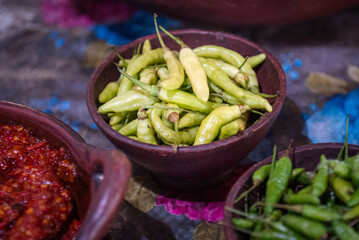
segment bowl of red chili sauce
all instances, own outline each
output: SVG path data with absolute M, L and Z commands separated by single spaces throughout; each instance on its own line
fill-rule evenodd
M 108 224 L 124 196 L 131 173 L 130 163 L 125 155 L 119 151 L 107 151 L 99 149 L 87 144 L 78 134 L 65 124 L 55 118 L 43 113 L 24 106 L 8 102 L 0 101 L 0 239 L 99 239 L 106 234 Z M 94 176 L 100 176 L 101 181 L 96 181 Z

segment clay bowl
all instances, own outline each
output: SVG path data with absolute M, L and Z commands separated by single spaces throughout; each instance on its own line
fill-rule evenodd
M 268 51 L 254 43 L 242 37 L 221 32 L 206 31 L 193 29 L 172 31 L 172 33 L 181 39 L 192 48 L 207 44 L 213 44 L 226 47 L 247 56 L 258 54 L 262 52 L 267 55 L 266 61 L 260 66 L 256 70 L 262 92 L 270 94 L 278 94 L 276 98 L 269 99 L 273 107 L 273 111 L 265 114 L 263 118 L 243 132 L 235 136 L 208 144 L 196 146 L 180 147 L 176 153 L 171 146 L 164 146 L 152 145 L 133 140 L 120 134 L 108 125 L 106 116 L 100 114 L 96 111 L 99 106 L 98 96 L 107 84 L 118 79 L 119 73 L 113 63 L 118 60 L 116 54 L 111 54 L 92 75 L 87 89 L 86 100 L 89 113 L 99 128 L 112 143 L 126 153 L 129 158 L 153 174 L 157 180 L 170 187 L 178 189 L 193 189 L 213 185 L 222 181 L 231 173 L 241 160 L 245 158 L 267 133 L 281 109 L 286 93 L 286 78 L 279 63 Z M 156 35 L 150 35 L 134 41 L 119 48 L 118 52 L 125 58 L 131 57 L 138 44 L 143 42 L 148 38 L 154 48 L 160 47 Z M 179 49 L 178 45 L 162 33 L 164 41 L 170 49 Z
M 127 158 L 124 154 L 117 150 L 107 151 L 102 150 L 87 144 L 76 132 L 62 122 L 55 118 L 36 110 L 20 105 L 4 101 L 0 101 L 0 122 L 5 123 L 9 123 L 20 124 L 31 131 L 36 137 L 44 137 L 53 147 L 65 147 L 72 156 L 76 164 L 78 171 L 78 177 L 69 189 L 75 201 L 77 212 L 82 225 L 79 233 L 77 239 L 86 240 L 93 240 L 102 238 L 107 233 L 107 228 L 121 201 L 124 197 L 129 179 L 131 175 L 131 166 Z M 102 179 L 99 183 L 94 179 Z
M 291 150 L 289 155 L 292 160 L 293 168 L 303 167 L 307 170 L 315 170 L 320 160 L 320 155 L 323 154 L 329 159 L 336 159 L 343 145 L 342 143 L 322 143 L 320 144 L 311 144 L 300 146 Z M 252 166 L 242 175 L 237 180 L 232 187 L 226 198 L 225 206 L 238 209 L 243 209 L 244 205 L 244 201 L 234 204 L 235 199 L 252 185 L 251 178 L 254 172 L 262 166 L 271 163 L 273 157 L 271 156 Z M 248 235 L 238 232 L 227 226 L 231 225 L 231 221 L 233 214 L 225 209 L 223 215 L 223 220 L 225 223 L 224 232 L 227 240 L 240 240 L 249 239 Z M 265 193 L 265 184 L 262 184 L 248 196 L 249 205 L 255 202 L 258 195 Z M 349 156 L 351 156 L 359 153 L 359 145 L 349 145 Z M 284 155 L 285 151 L 278 152 L 277 159 Z

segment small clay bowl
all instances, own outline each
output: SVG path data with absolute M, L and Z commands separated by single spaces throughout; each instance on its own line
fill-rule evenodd
M 68 126 L 59 120 L 53 117 L 36 110 L 17 104 L 4 101 L 0 101 L 0 122 L 5 123 L 21 124 L 33 134 L 37 137 L 44 138 L 54 147 L 65 147 L 72 156 L 76 165 L 78 173 L 77 178 L 69 189 L 75 201 L 77 212 L 81 222 L 81 227 L 78 235 L 76 239 L 80 240 L 93 240 L 100 239 L 106 234 L 108 226 L 112 217 L 116 212 L 120 203 L 124 197 L 131 174 L 131 166 L 126 156 L 121 152 L 116 150 L 108 151 L 102 150 L 85 143 L 85 141 L 73 130 Z M 95 179 L 101 179 L 100 183 Z
M 329 159 L 336 159 L 343 145 L 342 143 L 322 143 L 318 144 L 311 144 L 300 146 L 291 150 L 289 155 L 293 164 L 293 168 L 300 168 L 302 167 L 309 171 L 315 170 L 320 161 L 320 157 L 323 153 Z M 235 199 L 239 196 L 251 186 L 252 186 L 252 182 L 251 178 L 254 172 L 262 166 L 271 163 L 273 157 L 271 156 L 252 166 L 242 175 L 239 178 L 232 187 L 226 198 L 225 206 L 238 209 L 244 209 L 244 201 L 240 201 L 239 203 L 235 203 Z M 242 240 L 249 239 L 248 235 L 239 232 L 229 227 L 232 224 L 233 213 L 225 209 L 223 214 L 224 228 L 224 232 L 227 240 Z M 265 184 L 262 184 L 248 195 L 249 206 L 256 201 L 258 196 L 265 194 Z M 351 156 L 359 153 L 359 145 L 349 145 L 349 156 Z M 284 155 L 286 151 L 278 152 L 277 159 Z
M 148 170 L 162 183 L 172 188 L 181 189 L 191 189 L 207 187 L 220 182 L 227 178 L 234 169 L 252 150 L 268 132 L 280 111 L 285 98 L 286 90 L 286 78 L 281 66 L 272 54 L 263 48 L 252 42 L 239 36 L 227 33 L 192 29 L 171 31 L 172 33 L 181 39 L 192 48 L 203 45 L 212 44 L 225 47 L 238 52 L 245 56 L 250 56 L 265 52 L 267 58 L 264 63 L 256 69 L 261 91 L 268 94 L 278 94 L 278 96 L 269 100 L 273 107 L 273 111 L 264 115 L 258 122 L 235 136 L 207 144 L 195 146 L 181 147 L 175 152 L 172 146 L 151 145 L 134 140 L 120 134 L 109 126 L 105 115 L 101 115 L 96 111 L 100 105 L 98 101 L 98 96 L 107 84 L 118 79 L 119 73 L 116 67 L 113 63 L 119 61 L 115 53 L 107 57 L 103 63 L 98 67 L 92 75 L 87 89 L 86 100 L 89 113 L 98 127 L 113 144 L 125 152 L 131 160 Z M 154 49 L 160 47 L 157 36 L 153 34 L 136 40 L 119 48 L 118 53 L 126 58 L 130 58 L 139 44 L 149 39 Z M 179 50 L 179 46 L 172 40 L 162 33 L 163 40 L 169 48 Z

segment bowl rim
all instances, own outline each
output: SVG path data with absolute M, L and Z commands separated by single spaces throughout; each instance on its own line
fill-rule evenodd
M 211 149 L 216 149 L 226 145 L 229 143 L 238 141 L 246 136 L 250 136 L 262 126 L 270 122 L 272 117 L 275 117 L 280 111 L 286 96 L 286 76 L 279 62 L 269 51 L 248 39 L 235 34 L 218 31 L 214 31 L 191 28 L 192 29 L 179 29 L 170 31 L 173 35 L 184 34 L 207 34 L 216 35 L 217 39 L 229 38 L 238 40 L 251 47 L 256 49 L 260 52 L 265 53 L 267 57 L 266 60 L 271 62 L 276 70 L 278 75 L 279 85 L 278 95 L 275 100 L 272 106 L 273 110 L 272 112 L 266 112 L 262 118 L 255 124 L 246 129 L 239 135 L 238 134 L 225 139 L 219 140 L 206 144 L 191 146 L 184 146 L 179 148 L 181 152 L 185 153 L 205 151 Z M 149 144 L 134 140 L 122 135 L 111 128 L 109 124 L 105 122 L 101 116 L 97 111 L 93 94 L 95 83 L 105 67 L 113 62 L 117 58 L 116 53 L 111 53 L 92 74 L 87 87 L 86 96 L 86 102 L 88 110 L 96 125 L 107 135 L 119 142 L 125 142 L 138 149 L 154 151 L 160 151 L 164 154 L 170 154 L 174 152 L 172 146 L 158 145 Z M 137 39 L 117 49 L 118 54 L 119 53 L 129 48 L 136 46 L 147 39 L 157 39 L 157 34 L 152 34 Z
M 227 195 L 224 203 L 224 207 L 228 206 L 232 208 L 235 204 L 234 202 L 239 192 L 244 186 L 242 183 L 246 182 L 252 175 L 254 172 L 262 166 L 271 163 L 272 159 L 272 155 L 260 161 L 260 162 L 256 163 L 249 168 L 235 181 Z M 343 145 L 343 143 L 329 142 L 323 143 L 317 143 L 305 144 L 291 149 L 295 150 L 291 153 L 295 154 L 314 150 L 321 149 L 326 149 L 335 147 L 340 149 Z M 224 233 L 229 240 L 238 239 L 236 231 L 225 224 L 230 223 L 232 214 L 231 212 L 224 209 L 223 211 Z M 359 151 L 359 145 L 349 144 L 349 149 L 351 149 Z M 283 150 L 277 153 L 277 157 L 282 156 L 287 150 Z

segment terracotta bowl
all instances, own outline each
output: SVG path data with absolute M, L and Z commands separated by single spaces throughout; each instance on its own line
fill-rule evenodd
M 77 239 L 86 240 L 93 240 L 102 238 L 107 233 L 107 228 L 121 201 L 124 197 L 131 174 L 131 166 L 127 158 L 122 152 L 114 150 L 110 151 L 102 150 L 87 144 L 76 132 L 62 122 L 55 118 L 36 110 L 20 105 L 4 101 L 0 101 L 0 122 L 7 123 L 21 124 L 26 128 L 31 130 L 32 134 L 38 137 L 44 137 L 54 147 L 64 147 L 68 149 L 74 160 L 78 170 L 78 177 L 69 189 L 75 201 L 78 215 L 82 225 L 79 233 Z M 102 179 L 99 183 L 94 179 Z
M 297 147 L 290 152 L 290 157 L 292 160 L 293 168 L 303 167 L 307 170 L 314 170 L 319 163 L 321 154 L 325 154 L 327 158 L 335 159 L 343 145 L 342 143 L 322 143 L 320 144 L 310 144 Z M 236 204 L 234 203 L 235 199 L 252 185 L 251 178 L 254 172 L 262 166 L 271 163 L 273 157 L 271 156 L 254 165 L 250 168 L 242 175 L 239 178 L 232 187 L 226 198 L 225 206 L 238 209 L 243 209 L 243 200 Z M 230 211 L 224 210 L 223 216 L 223 220 L 225 223 L 224 232 L 227 240 L 242 240 L 249 239 L 248 235 L 240 233 L 227 226 L 231 224 L 231 221 L 233 215 Z M 254 203 L 258 196 L 265 192 L 265 184 L 262 184 L 248 196 L 249 203 Z M 359 153 L 359 145 L 349 145 L 349 156 L 351 156 Z M 282 156 L 286 152 L 284 151 L 278 153 L 278 157 Z
M 180 147 L 176 153 L 171 146 L 164 146 L 152 145 L 133 140 L 120 134 L 109 126 L 105 115 L 101 115 L 96 111 L 99 106 L 98 96 L 107 84 L 118 79 L 119 73 L 113 63 L 118 60 L 116 54 L 111 54 L 94 72 L 88 85 L 86 99 L 89 112 L 94 121 L 100 129 L 113 144 L 125 152 L 132 160 L 152 173 L 159 181 L 168 186 L 179 189 L 200 188 L 218 183 L 226 178 L 243 158 L 244 159 L 268 132 L 281 109 L 286 93 L 286 80 L 285 75 L 279 63 L 268 51 L 254 43 L 242 37 L 221 32 L 206 31 L 193 29 L 172 31 L 172 33 L 183 40 L 186 44 L 193 48 L 201 45 L 212 44 L 223 46 L 236 51 L 245 56 L 249 56 L 261 53 L 265 53 L 267 57 L 266 61 L 260 66 L 256 70 L 262 92 L 269 94 L 278 94 L 276 98 L 269 99 L 274 111 L 265 114 L 263 118 L 243 132 L 235 136 L 208 144 L 194 146 Z M 160 47 L 156 35 L 150 35 L 139 39 L 119 48 L 118 52 L 125 58 L 131 57 L 138 44 L 143 42 L 148 38 L 154 48 Z M 163 34 L 163 38 L 168 47 L 172 49 L 179 49 L 178 45 Z

